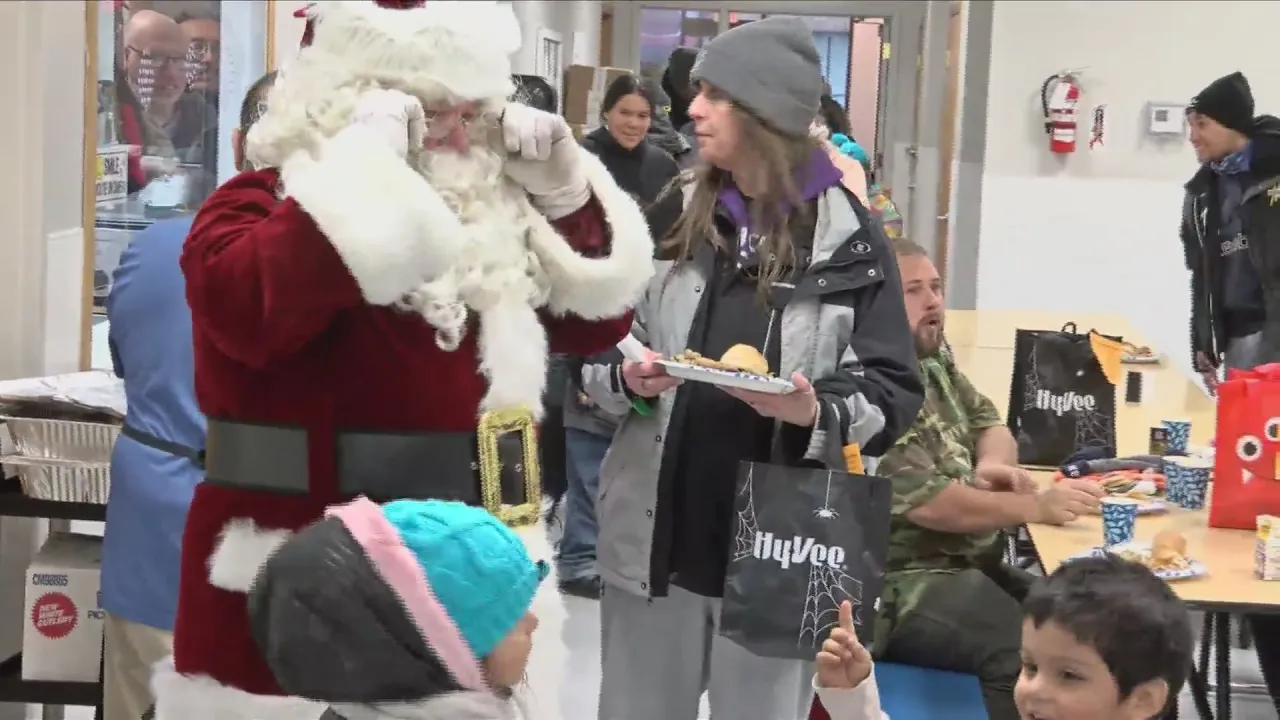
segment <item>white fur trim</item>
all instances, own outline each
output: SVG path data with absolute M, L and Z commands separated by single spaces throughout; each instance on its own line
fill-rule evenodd
M 262 566 L 270 557 L 292 534 L 289 530 L 271 530 L 259 528 L 253 521 L 245 518 L 234 518 L 223 527 L 218 540 L 208 560 L 209 582 L 215 587 L 236 592 L 248 592 Z
M 609 257 L 588 259 L 572 249 L 545 218 L 533 220 L 530 235 L 530 244 L 550 282 L 551 288 L 547 308 L 557 314 L 571 313 L 589 319 L 616 318 L 636 305 L 643 294 L 653 274 L 654 245 L 645 216 L 630 195 L 621 189 L 598 158 L 587 151 L 580 149 L 580 164 L 595 196 L 604 211 L 611 236 Z
M 480 100 L 500 105 L 513 91 L 510 56 L 521 48 L 521 30 L 510 4 L 484 0 L 453 1 L 434 0 L 414 9 L 384 9 L 367 0 L 332 0 L 316 4 L 316 22 L 313 43 L 302 52 L 329 56 L 362 74 L 427 99 L 440 97 L 443 91 L 460 99 Z
M 521 298 L 503 300 L 480 313 L 479 357 L 481 369 L 489 381 L 489 386 L 482 403 L 482 411 L 518 407 L 528 407 L 536 419 L 542 415 L 542 397 L 545 387 L 548 358 L 548 344 L 545 331 L 534 309 Z
M 328 705 L 290 696 L 273 696 L 255 695 L 221 684 L 207 676 L 188 676 L 177 673 L 171 657 L 156 664 L 152 671 L 151 688 L 155 703 L 155 720 L 316 720 L 324 714 Z
M 369 128 L 354 124 L 322 143 L 315 153 L 295 152 L 280 168 L 285 192 L 304 208 L 341 256 L 368 302 L 377 305 L 392 304 L 432 275 L 455 264 L 464 236 L 460 221 L 430 184 Z

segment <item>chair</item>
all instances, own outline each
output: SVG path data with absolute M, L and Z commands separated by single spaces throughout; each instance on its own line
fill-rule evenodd
M 892 720 L 987 720 L 988 716 L 978 680 L 975 676 L 894 663 L 878 662 L 874 666 L 882 707 Z

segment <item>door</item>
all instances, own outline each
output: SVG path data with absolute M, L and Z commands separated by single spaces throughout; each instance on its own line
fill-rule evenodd
M 874 140 L 878 180 L 895 191 L 894 200 L 905 219 L 910 217 L 910 157 L 915 140 L 913 122 L 917 100 L 914 80 L 921 49 L 926 3 L 891 0 L 802 0 L 784 1 L 736 0 L 705 2 L 686 0 L 650 0 L 642 2 L 613 3 L 614 29 L 613 57 L 615 66 L 635 68 L 648 76 L 660 75 L 667 55 L 678 45 L 698 47 L 729 28 L 731 15 L 744 16 L 785 15 L 850 19 L 881 18 L 882 65 L 876 100 L 879 107 Z

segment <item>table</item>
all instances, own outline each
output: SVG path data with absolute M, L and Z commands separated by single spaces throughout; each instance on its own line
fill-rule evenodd
M 1280 612 L 1280 582 L 1263 582 L 1252 578 L 1254 533 L 1247 531 L 1208 528 L 1204 512 L 1178 510 L 1162 515 L 1141 517 L 1137 527 L 1137 539 L 1149 539 L 1163 529 L 1177 530 L 1188 538 L 1188 554 L 1208 566 L 1208 577 L 1169 584 L 1186 603 L 1206 613 L 1198 666 L 1201 673 L 1208 673 L 1209 647 L 1214 647 L 1217 711 L 1219 720 L 1230 718 L 1229 615 L 1242 612 Z M 1054 329 L 1073 321 L 1081 331 L 1093 329 L 1142 345 L 1142 338 L 1123 317 L 1008 311 L 948 311 L 945 330 L 959 367 L 1002 410 L 1008 407 L 1015 329 Z M 1146 453 L 1150 428 L 1165 419 L 1191 419 L 1193 444 L 1204 444 L 1215 434 L 1215 401 L 1176 369 L 1162 365 L 1126 365 L 1124 370 L 1142 372 L 1144 392 L 1139 404 L 1126 404 L 1119 396 L 1116 409 L 1117 445 L 1120 454 Z M 1089 516 L 1062 527 L 1031 525 L 1027 528 L 1044 571 L 1051 572 L 1066 559 L 1101 543 L 1101 519 Z M 1211 718 L 1202 675 L 1193 672 L 1192 693 L 1202 717 Z M 1042 482 L 1049 482 L 1051 473 L 1042 470 L 1036 474 Z

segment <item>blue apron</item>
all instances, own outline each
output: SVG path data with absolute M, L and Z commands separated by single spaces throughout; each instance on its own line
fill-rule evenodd
M 122 254 L 107 302 L 111 351 L 116 374 L 123 378 L 128 405 L 125 426 L 112 454 L 112 486 L 107 508 L 102 569 L 102 607 L 122 619 L 171 632 L 176 614 L 183 529 L 194 489 L 203 477 L 200 450 L 204 446 L 205 422 L 195 398 L 191 319 L 179 259 L 191 218 L 159 221 L 138 234 Z

